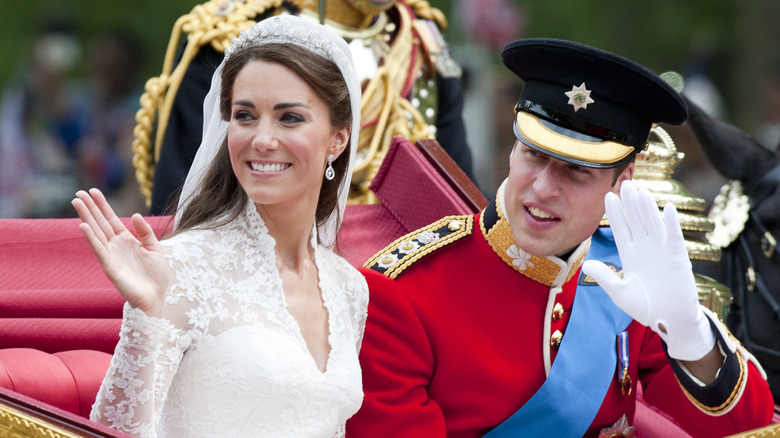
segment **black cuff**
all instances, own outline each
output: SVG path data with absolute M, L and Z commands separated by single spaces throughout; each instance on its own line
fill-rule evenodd
M 722 413 L 730 409 L 737 401 L 747 378 L 746 362 L 738 350 L 734 352 L 722 347 L 727 344 L 723 338 L 722 332 L 718 329 L 715 322 L 708 318 L 716 339 L 716 343 L 726 356 L 716 379 L 711 383 L 703 387 L 696 383 L 689 374 L 684 371 L 678 361 L 668 355 L 667 346 L 663 342 L 663 347 L 677 379 L 688 398 L 702 410 L 713 415 Z

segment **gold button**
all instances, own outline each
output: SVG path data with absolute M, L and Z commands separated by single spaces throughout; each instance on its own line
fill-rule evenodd
M 551 347 L 557 349 L 559 346 L 561 342 L 563 335 L 563 333 L 559 330 L 555 330 L 551 337 L 550 343 Z
M 449 221 L 448 228 L 451 231 L 455 231 L 459 230 L 462 226 L 462 222 L 460 221 L 454 220 L 450 222 Z
M 552 312 L 552 316 L 553 320 L 557 320 L 561 319 L 564 313 L 564 309 L 561 303 L 556 303 L 554 307 Z

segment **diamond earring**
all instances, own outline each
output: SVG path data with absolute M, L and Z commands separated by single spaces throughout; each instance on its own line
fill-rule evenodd
M 335 176 L 335 172 L 332 166 L 332 163 L 335 157 L 332 153 L 328 155 L 328 160 L 327 167 L 325 173 L 325 177 L 328 181 L 333 180 Z

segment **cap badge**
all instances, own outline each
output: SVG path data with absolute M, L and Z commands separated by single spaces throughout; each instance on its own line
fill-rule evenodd
M 590 96 L 591 90 L 586 89 L 584 81 L 579 87 L 573 86 L 571 91 L 565 92 L 565 95 L 569 97 L 568 104 L 573 106 L 576 113 L 580 109 L 587 109 L 587 105 L 595 102 Z

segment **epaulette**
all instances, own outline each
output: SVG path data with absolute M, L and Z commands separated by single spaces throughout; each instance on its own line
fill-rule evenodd
M 390 278 L 394 279 L 417 261 L 429 254 L 472 233 L 474 219 L 472 215 L 457 215 L 455 216 L 447 216 L 431 224 L 407 234 L 395 240 L 364 263 L 363 267 L 372 269 Z

